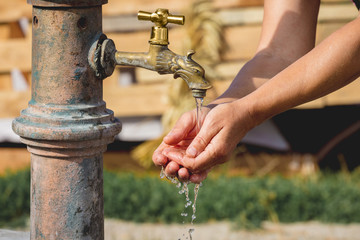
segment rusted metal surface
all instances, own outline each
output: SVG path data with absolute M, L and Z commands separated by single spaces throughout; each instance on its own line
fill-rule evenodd
M 96 6 L 100 6 L 107 3 L 109 1 L 107 0 L 27 0 L 28 3 L 34 6 L 49 7 L 85 7 Z
M 104 239 L 103 211 L 102 154 L 106 149 L 107 144 L 112 142 L 121 129 L 121 124 L 114 116 L 112 111 L 107 109 L 102 94 L 102 81 L 97 78 L 88 61 L 88 55 L 90 48 L 102 33 L 102 26 L 101 5 L 107 1 L 96 0 L 81 1 L 69 0 L 29 0 L 33 5 L 32 92 L 32 96 L 27 109 L 23 110 L 20 117 L 14 120 L 13 129 L 21 138 L 22 142 L 28 145 L 28 149 L 31 153 L 31 239 Z
M 75 158 L 57 159 L 39 156 L 32 154 L 31 168 L 32 172 L 31 179 L 31 239 L 104 239 L 103 199 L 102 163 L 102 154 L 86 158 Z

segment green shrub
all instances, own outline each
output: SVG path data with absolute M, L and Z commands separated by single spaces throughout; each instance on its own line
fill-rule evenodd
M 26 223 L 25 219 L 29 217 L 30 211 L 30 173 L 29 169 L 25 169 L 27 170 L 22 170 L 15 173 L 8 173 L 3 176 L 0 176 L 0 226 L 9 225 L 18 225 L 20 226 Z
M 132 174 L 117 174 L 111 173 L 104 171 L 104 208 L 105 216 L 115 218 L 139 222 L 160 222 L 175 222 L 179 221 L 179 214 L 182 210 L 183 202 L 174 185 L 163 183 L 156 177 L 136 177 Z
M 292 178 L 288 179 L 280 176 L 262 177 L 264 178 L 229 177 L 223 176 L 215 178 L 210 177 L 205 181 L 199 191 L 199 195 L 197 200 L 196 223 L 204 222 L 212 220 L 228 220 L 236 222 L 240 227 L 253 228 L 259 227 L 264 220 L 288 222 L 316 220 L 325 222 L 340 223 L 360 222 L 360 171 L 349 174 L 319 174 L 308 179 L 300 178 Z M 185 209 L 185 196 L 179 194 L 179 189 L 173 184 L 154 175 L 139 176 L 125 173 L 112 173 L 104 170 L 104 211 L 106 217 L 117 218 L 129 221 L 142 222 L 161 222 L 166 223 L 190 221 L 192 210 L 191 206 L 185 210 L 190 215 L 185 219 L 180 215 Z M 30 174 L 28 169 L 0 177 L 0 226 L 9 225 L 9 222 L 23 222 L 29 216 L 30 186 Z M 193 200 L 193 192 L 191 191 L 190 199 Z
M 235 221 L 241 226 L 249 228 L 259 227 L 262 221 L 267 220 L 285 222 L 306 221 L 313 220 L 344 223 L 355 222 L 360 222 L 360 191 L 359 172 L 351 175 L 337 174 L 321 174 L 309 179 L 292 178 L 288 179 L 279 176 L 275 177 L 253 178 L 231 177 L 208 178 L 200 189 L 197 204 L 197 222 L 205 222 L 211 220 L 228 220 Z M 172 184 L 157 177 L 134 177 L 134 175 L 120 175 L 106 173 L 105 177 L 105 216 L 120 218 L 127 220 L 144 221 L 178 222 L 184 219 L 178 216 L 184 209 L 185 198 L 177 193 L 178 189 Z

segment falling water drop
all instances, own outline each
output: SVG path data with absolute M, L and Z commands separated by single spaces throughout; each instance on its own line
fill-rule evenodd
M 197 122 L 197 132 L 199 132 L 201 127 L 201 110 L 203 103 L 203 98 L 195 98 L 197 113 L 196 111 L 197 115 L 196 114 Z
M 160 172 L 160 178 L 162 179 L 166 176 L 165 171 L 163 165 Z
M 162 178 L 166 177 L 168 179 L 178 187 L 176 188 L 180 188 L 179 193 L 180 194 L 184 194 L 185 196 L 185 209 L 189 207 L 190 206 L 192 206 L 192 210 L 193 212 L 191 218 L 191 225 L 193 225 L 196 218 L 196 202 L 200 185 L 201 187 L 203 183 L 195 184 L 194 189 L 194 200 L 193 202 L 190 200 L 188 182 L 181 182 L 177 179 L 174 177 L 168 176 L 165 172 L 164 167 L 163 166 L 160 173 L 160 177 Z M 203 103 L 203 98 L 195 98 L 197 111 L 196 112 L 196 123 L 197 133 L 200 131 L 201 127 L 201 110 Z M 192 240 L 192 234 L 195 230 L 194 228 L 190 228 L 189 230 L 188 228 L 188 237 L 184 238 Z M 187 217 L 189 215 L 185 211 L 181 213 L 182 218 L 183 217 Z M 183 234 L 183 237 L 185 237 L 185 234 Z M 177 239 L 181 240 L 181 238 Z

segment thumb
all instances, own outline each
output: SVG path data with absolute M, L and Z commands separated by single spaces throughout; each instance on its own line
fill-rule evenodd
M 176 123 L 172 130 L 163 138 L 164 142 L 169 145 L 175 145 L 185 139 L 195 126 L 196 122 L 194 111 L 189 111 L 191 112 L 184 113 Z
M 189 157 L 193 158 L 197 157 L 200 153 L 204 151 L 213 138 L 217 133 L 217 128 L 213 127 L 209 127 L 204 123 L 203 127 L 200 130 L 200 131 L 193 140 L 189 146 L 186 151 L 186 155 Z

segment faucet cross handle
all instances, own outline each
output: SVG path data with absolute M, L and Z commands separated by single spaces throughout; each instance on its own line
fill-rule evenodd
M 173 15 L 169 13 L 168 9 L 164 9 L 160 8 L 153 13 L 143 11 L 139 11 L 138 14 L 138 19 L 141 20 L 150 21 L 154 23 L 156 27 L 166 27 L 167 23 L 172 23 L 182 25 L 184 25 L 185 19 L 185 17 L 181 15 Z

